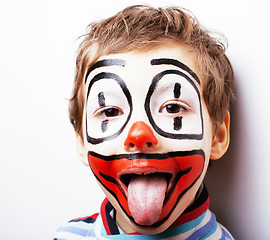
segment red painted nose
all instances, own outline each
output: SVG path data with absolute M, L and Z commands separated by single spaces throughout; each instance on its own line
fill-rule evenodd
M 146 143 L 148 145 L 148 147 L 152 145 L 157 145 L 158 141 L 153 132 L 151 128 L 145 123 L 141 121 L 138 121 L 133 124 L 130 129 L 127 137 L 124 143 L 125 146 L 129 146 L 132 147 L 136 146 L 138 148 L 143 148 Z

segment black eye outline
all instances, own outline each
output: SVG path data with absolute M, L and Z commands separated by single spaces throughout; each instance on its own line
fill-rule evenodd
M 202 140 L 204 135 L 204 126 L 202 114 L 202 108 L 200 92 L 197 87 L 195 83 L 191 80 L 189 76 L 182 72 L 177 70 L 166 70 L 162 72 L 161 72 L 154 77 L 147 93 L 147 95 L 145 101 L 144 107 L 150 123 L 156 132 L 160 135 L 167 138 L 176 139 L 191 139 Z M 150 106 L 150 104 L 151 98 L 159 81 L 167 74 L 173 74 L 181 76 L 185 78 L 192 86 L 195 90 L 197 94 L 199 101 L 200 108 L 201 126 L 201 133 L 197 134 L 179 134 L 166 132 L 159 128 L 155 122 L 151 113 Z
M 86 116 L 86 133 L 87 141 L 93 145 L 102 143 L 102 142 L 110 140 L 115 138 L 123 131 L 130 119 L 132 112 L 133 107 L 132 102 L 132 98 L 130 93 L 125 83 L 122 79 L 121 77 L 116 74 L 108 72 L 101 72 L 93 77 L 90 82 L 88 89 L 86 98 L 86 102 L 87 102 L 90 91 L 94 83 L 100 80 L 105 79 L 112 79 L 116 81 L 118 83 L 127 99 L 129 106 L 130 110 L 126 120 L 122 127 L 115 133 L 111 135 L 101 138 L 94 138 L 88 135 L 88 130 L 87 132 L 88 127 L 87 118 L 87 113 Z M 87 110 L 87 105 L 86 108 Z

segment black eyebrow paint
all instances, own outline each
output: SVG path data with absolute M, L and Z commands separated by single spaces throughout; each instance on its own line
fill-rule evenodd
M 98 100 L 99 106 L 105 106 L 105 99 L 103 91 L 102 93 L 101 91 L 98 95 Z
M 103 60 L 97 61 L 96 63 L 88 68 L 85 78 L 85 84 L 86 82 L 88 77 L 91 71 L 92 71 L 97 68 L 108 66 L 120 66 L 125 67 L 126 63 L 124 60 L 120 59 L 105 59 Z
M 181 85 L 179 83 L 175 83 L 174 88 L 174 98 L 179 98 L 181 93 Z
M 151 60 L 151 65 L 171 65 L 176 66 L 187 72 L 200 84 L 200 81 L 198 77 L 188 66 L 181 62 L 175 59 L 165 58 L 161 58 L 159 59 L 155 59 Z

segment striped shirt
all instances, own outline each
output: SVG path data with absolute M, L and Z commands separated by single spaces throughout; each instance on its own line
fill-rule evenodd
M 161 233 L 152 235 L 144 235 L 137 233 L 125 234 L 113 219 L 114 209 L 108 200 L 106 198 L 102 203 L 100 212 L 90 216 L 85 216 L 69 221 L 66 225 L 59 228 L 55 236 L 54 240 L 88 240 L 99 239 L 103 240 L 108 239 L 143 240 L 156 240 L 160 239 L 175 240 L 179 240 L 183 239 L 188 240 L 200 240 L 204 239 L 211 240 L 232 240 L 234 239 L 226 229 L 216 221 L 216 217 L 209 209 L 209 199 L 208 192 L 204 186 L 202 191 L 191 206 L 186 209 L 183 213 L 168 229 Z

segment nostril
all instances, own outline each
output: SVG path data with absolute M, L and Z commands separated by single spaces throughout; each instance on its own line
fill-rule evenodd
M 148 142 L 146 143 L 148 147 L 151 147 L 153 144 L 150 142 Z

